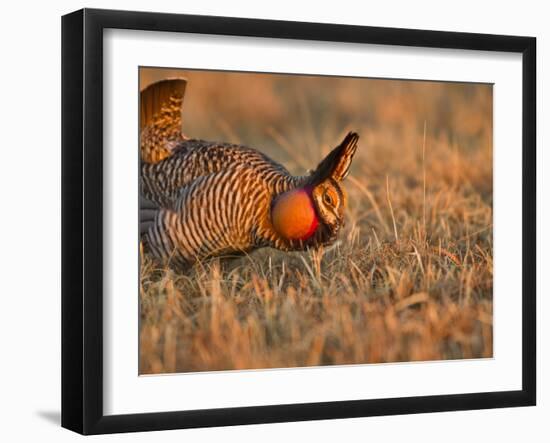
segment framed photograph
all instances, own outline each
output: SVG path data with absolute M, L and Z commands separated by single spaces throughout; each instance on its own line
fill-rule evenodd
M 83 9 L 62 17 L 62 426 L 83 434 L 92 434 L 535 405 L 536 400 L 535 309 L 536 210 L 535 81 L 536 42 L 534 38 L 250 19 Z

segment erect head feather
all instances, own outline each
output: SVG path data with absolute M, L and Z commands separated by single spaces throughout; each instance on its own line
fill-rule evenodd
M 352 160 L 357 148 L 357 144 L 359 137 L 357 133 L 353 132 L 349 132 L 340 144 L 329 153 L 321 162 L 312 174 L 310 180 L 313 185 L 317 184 L 326 179 L 331 178 L 338 182 L 344 180 L 349 173 Z

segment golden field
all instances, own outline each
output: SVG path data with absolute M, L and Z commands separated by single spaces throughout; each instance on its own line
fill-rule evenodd
M 484 85 L 385 80 L 142 69 L 141 84 L 181 74 L 189 80 L 184 109 L 184 133 L 194 138 L 240 143 L 257 148 L 299 175 L 312 168 L 352 129 L 362 137 L 346 185 L 349 200 L 346 223 L 337 243 L 328 248 L 290 254 L 266 248 L 241 258 L 217 259 L 199 264 L 186 273 L 157 268 L 148 256 L 142 256 L 140 291 L 140 374 L 307 366 L 492 357 L 493 350 L 492 101 L 492 86 Z

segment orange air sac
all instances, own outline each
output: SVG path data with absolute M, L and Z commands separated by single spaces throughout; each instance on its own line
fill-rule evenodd
M 284 238 L 295 240 L 306 240 L 314 233 L 318 225 L 318 220 L 310 193 L 303 189 L 297 189 L 285 193 L 279 196 L 276 200 L 272 209 L 272 221 L 275 231 Z

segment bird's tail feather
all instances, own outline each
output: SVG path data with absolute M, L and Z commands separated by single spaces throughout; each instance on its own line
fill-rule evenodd
M 140 137 L 141 161 L 148 163 L 156 163 L 171 155 L 172 148 L 185 137 L 182 132 L 182 120 L 183 102 L 187 81 L 183 77 L 159 81 L 150 85 L 140 93 Z

